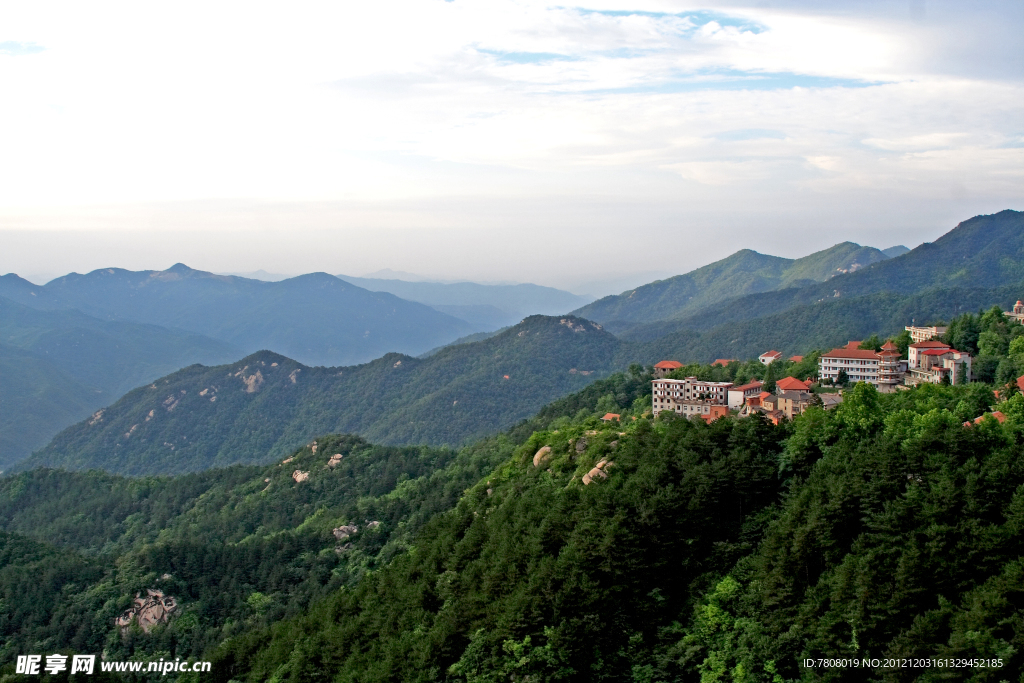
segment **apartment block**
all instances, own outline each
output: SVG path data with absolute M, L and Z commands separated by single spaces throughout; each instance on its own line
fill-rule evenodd
M 834 349 L 819 358 L 819 379 L 835 382 L 841 371 L 845 371 L 848 380 L 852 382 L 867 382 L 884 391 L 893 391 L 902 382 L 906 368 L 895 345 L 890 342 L 886 343 L 879 352 L 868 349 L 857 349 L 858 342 L 849 342 L 846 347 Z
M 652 379 L 652 401 L 653 413 L 656 418 L 662 411 L 671 411 L 677 414 L 686 416 L 697 415 L 711 415 L 711 405 L 727 406 L 728 390 L 734 385 L 729 382 L 712 382 L 700 380 L 694 376 L 683 379 Z

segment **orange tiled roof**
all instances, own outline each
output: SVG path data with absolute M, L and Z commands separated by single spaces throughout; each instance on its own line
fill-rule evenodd
M 873 359 L 879 357 L 874 350 L 850 348 L 836 348 L 821 357 L 856 359 Z
M 939 341 L 930 340 L 928 341 L 918 342 L 910 345 L 910 348 L 920 349 L 923 348 L 950 348 L 949 345 Z
M 995 418 L 999 423 L 1004 423 L 1006 418 L 1004 414 L 1000 411 L 994 411 L 988 414 Z M 986 415 L 982 415 L 977 418 L 973 421 L 973 424 L 979 424 L 983 421 Z M 964 423 L 964 426 L 971 426 L 972 424 L 970 421 Z
M 798 363 L 802 361 L 804 356 L 800 355 L 794 355 L 789 358 L 789 361 Z
M 654 367 L 660 369 L 677 369 L 683 367 L 683 364 L 677 361 L 664 360 L 657 363 Z
M 806 390 L 812 384 L 809 382 L 802 381 L 793 377 L 787 377 L 777 381 L 776 384 L 777 388 L 784 391 L 795 390 Z

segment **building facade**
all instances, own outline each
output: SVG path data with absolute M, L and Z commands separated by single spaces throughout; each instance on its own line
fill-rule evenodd
M 711 413 L 710 406 L 715 405 L 727 406 L 728 391 L 733 385 L 729 382 L 711 382 L 700 380 L 695 377 L 690 377 L 683 379 L 652 379 L 652 406 L 653 414 L 656 418 L 662 411 L 670 411 L 683 416 L 700 415 L 707 415 Z
M 727 392 L 728 408 L 738 410 L 746 404 L 748 398 L 760 395 L 763 382 L 759 380 L 755 380 L 747 384 L 730 387 Z
M 972 380 L 972 358 L 969 354 L 957 350 L 941 342 L 927 341 L 911 345 L 908 350 L 909 368 L 903 382 L 910 387 L 925 383 L 939 384 L 945 381 L 954 385 L 964 384 Z
M 782 358 L 782 353 L 774 350 L 772 350 L 759 355 L 758 360 L 764 365 L 769 365 L 773 362 Z
M 903 382 L 906 367 L 896 346 L 890 342 L 886 343 L 879 352 L 868 349 L 855 348 L 857 342 L 851 342 L 846 347 L 834 349 L 819 358 L 819 379 L 834 383 L 838 380 L 840 372 L 844 371 L 849 382 L 867 382 L 884 391 L 892 391 Z
M 933 326 L 929 327 L 919 326 L 906 326 L 905 330 L 909 332 L 913 343 L 928 341 L 940 337 L 945 334 L 948 328 L 944 326 Z
M 1011 310 L 1003 313 L 1009 318 L 1015 320 L 1019 323 L 1024 324 L 1024 302 L 1018 300 Z

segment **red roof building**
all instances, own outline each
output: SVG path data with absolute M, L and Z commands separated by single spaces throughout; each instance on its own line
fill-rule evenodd
M 621 416 L 622 415 L 618 414 L 608 412 L 600 419 L 604 422 L 619 421 Z
M 808 380 L 804 382 L 791 376 L 778 380 L 776 384 L 777 389 L 781 391 L 805 391 L 809 389 L 812 383 Z
M 819 379 L 836 382 L 840 372 L 845 372 L 847 379 L 853 382 L 865 382 L 873 384 L 881 390 L 893 390 L 903 380 L 905 371 L 898 349 L 893 343 L 887 342 L 878 353 L 870 349 L 858 349 L 859 342 L 851 341 L 845 347 L 834 349 L 819 358 Z
M 800 355 L 793 355 L 795 356 L 791 356 L 788 360 L 791 362 L 797 363 L 802 362 L 804 356 Z
M 735 359 L 717 359 L 711 364 L 713 368 L 715 366 L 720 366 L 724 367 L 733 362 L 739 362 Z
M 655 378 L 664 378 L 666 375 L 674 370 L 684 367 L 683 364 L 677 361 L 663 360 L 654 365 L 654 369 L 653 373 Z
M 774 350 L 769 351 L 764 353 L 759 356 L 758 359 L 762 364 L 767 365 L 771 364 L 773 362 L 782 358 L 782 353 L 778 351 Z
M 990 415 L 997 420 L 1000 424 L 1004 423 L 1006 418 L 1004 414 L 1000 411 L 992 411 L 994 412 L 984 415 L 980 416 L 973 421 L 964 422 L 964 427 L 969 427 L 974 425 L 981 424 L 985 417 Z
M 759 380 L 755 380 L 747 384 L 739 386 L 730 387 L 727 392 L 728 398 L 728 405 L 730 409 L 739 410 L 746 404 L 746 400 L 752 396 L 756 396 L 760 393 L 763 382 Z

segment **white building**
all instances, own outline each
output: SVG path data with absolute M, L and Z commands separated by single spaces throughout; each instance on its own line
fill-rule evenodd
M 944 326 L 932 326 L 928 327 L 918 326 L 906 326 L 905 330 L 909 332 L 912 342 L 922 342 L 931 340 L 944 335 L 948 328 Z
M 753 396 L 758 396 L 761 392 L 763 382 L 759 380 L 755 380 L 747 384 L 730 387 L 727 392 L 728 400 L 728 408 L 738 410 L 746 404 L 746 400 Z
M 685 416 L 710 414 L 710 405 L 727 405 L 727 392 L 734 385 L 729 382 L 712 382 L 700 380 L 695 377 L 690 377 L 683 379 L 652 379 L 652 400 L 653 414 L 656 418 L 662 410 L 668 410 Z
M 772 350 L 759 355 L 758 360 L 764 365 L 769 365 L 773 362 L 782 358 L 782 353 L 776 350 Z
M 968 354 L 957 350 L 941 342 L 928 341 L 910 345 L 908 350 L 909 370 L 904 382 L 911 387 L 923 383 L 940 383 L 945 379 L 954 385 L 970 382 L 972 378 L 972 357 Z
M 869 349 L 856 348 L 858 342 L 850 342 L 846 347 L 834 349 L 819 358 L 819 378 L 824 381 L 837 381 L 840 372 L 844 370 L 849 382 L 867 382 L 884 391 L 891 391 L 902 382 L 906 369 L 896 346 L 890 342 L 886 343 L 879 352 Z

